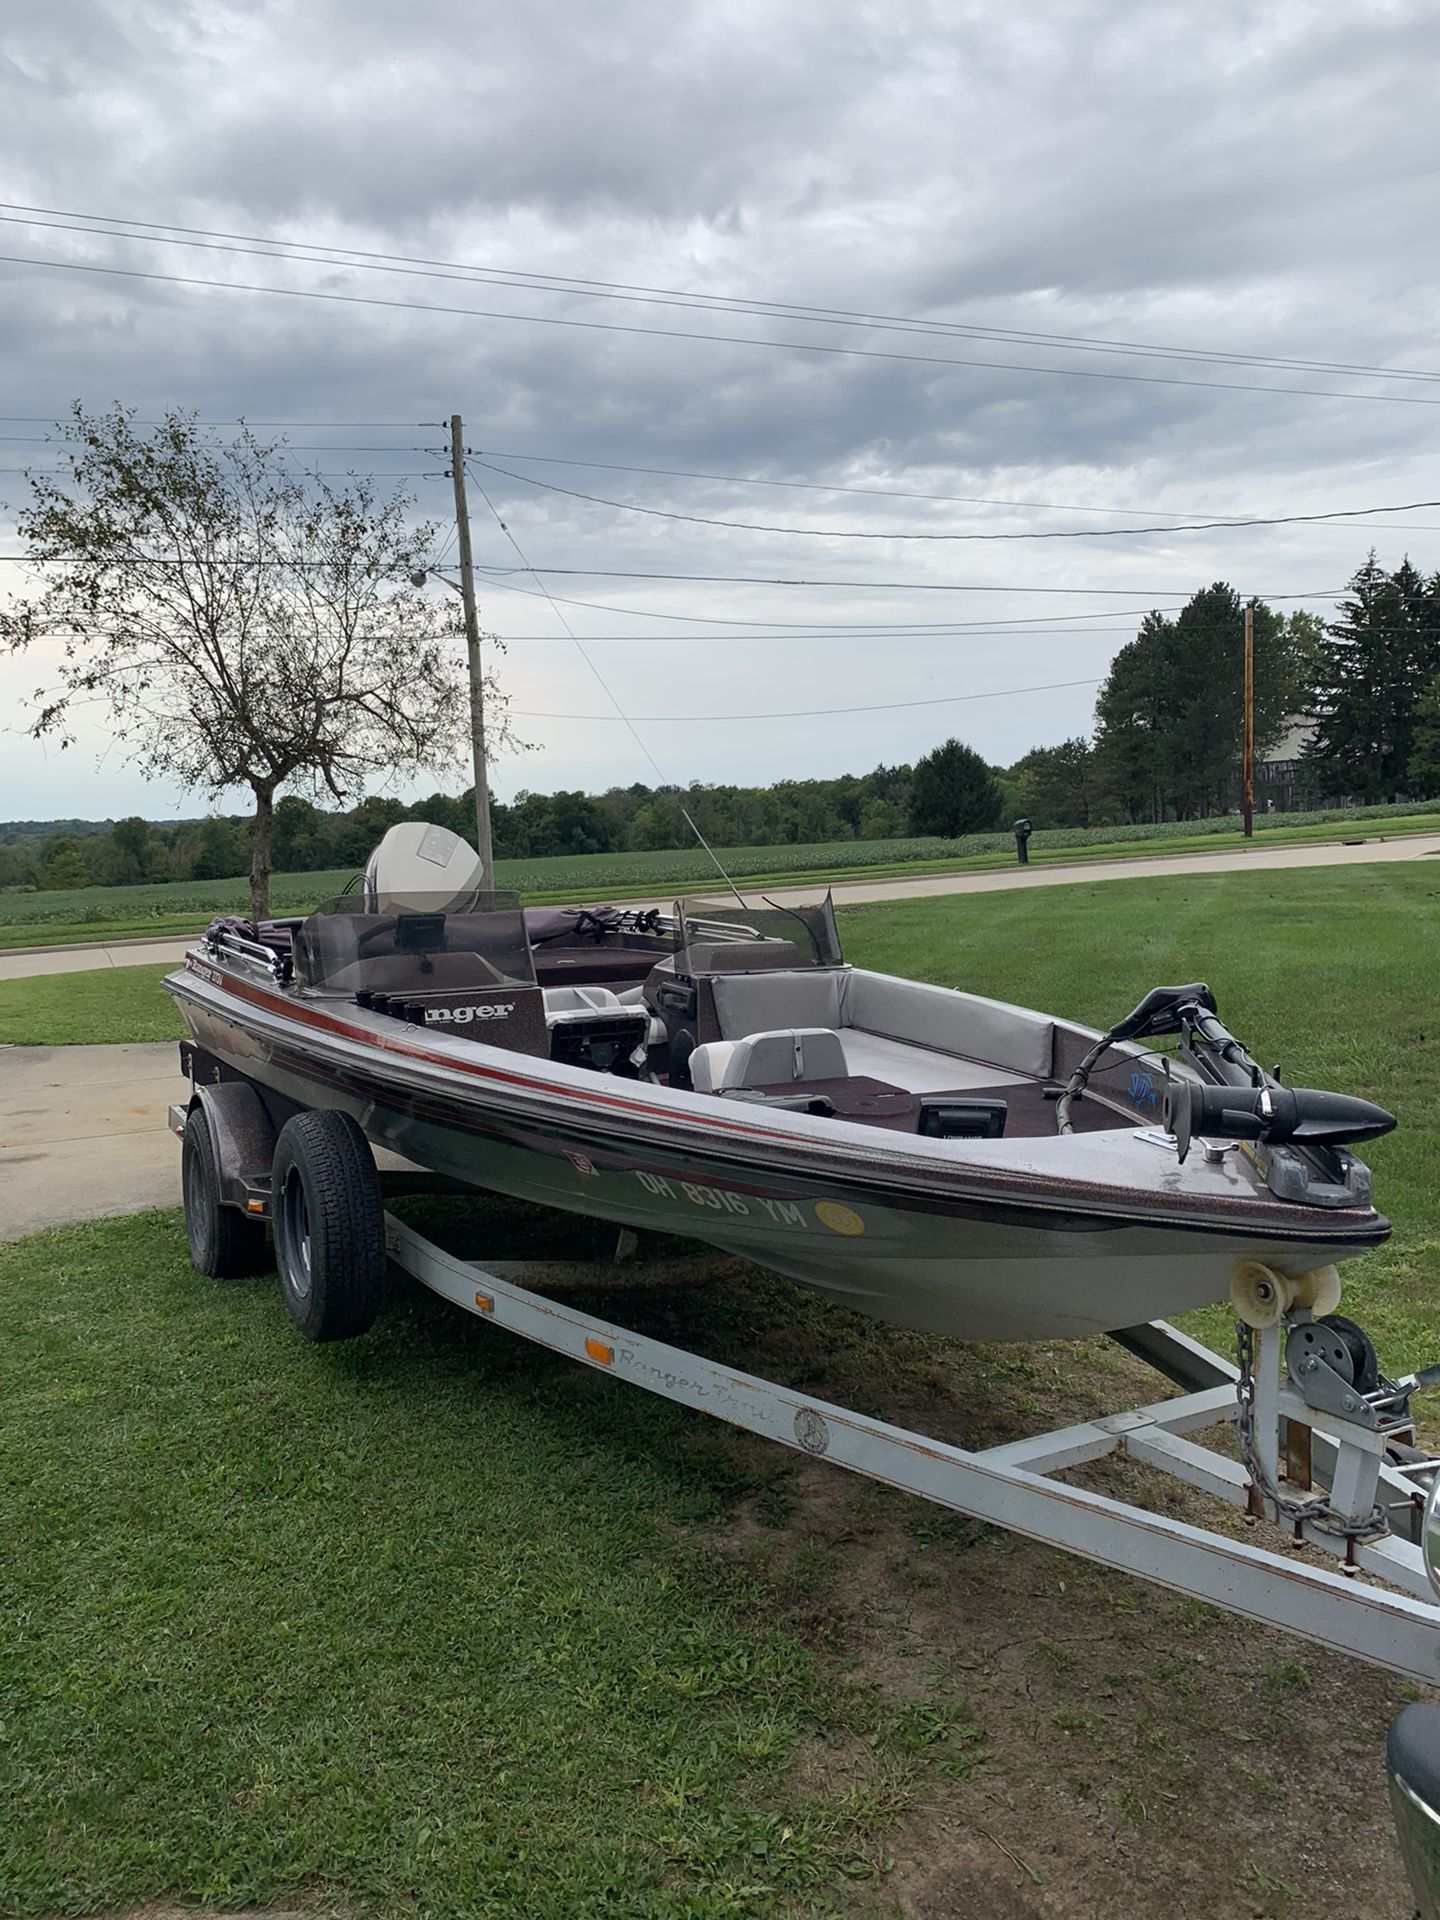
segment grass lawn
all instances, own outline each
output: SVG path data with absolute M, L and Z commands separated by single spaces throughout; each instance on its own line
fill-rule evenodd
M 228 1907 L 304 1891 L 363 1914 L 700 1917 L 808 1911 L 810 1895 L 876 1869 L 879 1833 L 923 1775 L 971 1769 L 980 1743 L 960 1698 L 928 1696 L 918 1671 L 909 1701 L 854 1689 L 803 1640 L 804 1590 L 760 1578 L 707 1549 L 711 1535 L 747 1484 L 725 1435 L 679 1411 L 492 1333 L 415 1289 L 364 1342 L 316 1350 L 294 1337 L 273 1281 L 203 1284 L 191 1270 L 178 1214 L 62 1230 L 0 1250 L 0 1482 L 9 1490 L 0 1582 L 0 1912 L 80 1913 L 173 1891 Z M 866 1773 L 817 1788 L 795 1772 L 801 1748 L 842 1737 L 866 1752 Z M 744 1287 L 700 1313 L 720 1345 L 760 1309 Z
M 157 1041 L 180 1037 L 185 1029 L 173 1002 L 158 983 L 174 966 L 153 965 L 100 969 L 0 982 L 0 1044 L 67 1045 Z
M 152 1214 L 0 1247 L 0 1485 L 8 1491 L 0 1598 L 0 1914 L 77 1914 L 170 1895 L 230 1906 L 298 1898 L 351 1915 L 643 1919 L 957 1912 L 1296 1920 L 1306 1914 L 1405 1911 L 1379 1766 L 1384 1727 L 1404 1691 L 1385 1676 L 847 1477 L 576 1368 L 407 1288 L 365 1341 L 313 1349 L 294 1337 L 269 1278 L 218 1285 L 190 1271 L 178 1215 Z M 1396 1238 L 1347 1272 L 1346 1302 L 1394 1364 L 1433 1359 L 1440 1327 L 1440 1073 L 1431 1015 L 1440 939 L 1440 873 L 1415 865 L 1076 886 L 846 910 L 842 929 L 851 959 L 1109 1023 L 1156 983 L 1208 978 L 1228 1024 L 1293 1081 L 1365 1093 L 1398 1111 L 1402 1129 L 1367 1151 Z M 652 1280 L 597 1297 L 599 1314 L 971 1446 L 1153 1395 L 1155 1381 L 1109 1345 L 970 1348 L 878 1326 L 735 1264 L 710 1277 L 672 1244 Z M 598 1229 L 493 1203 L 427 1202 L 404 1210 L 457 1250 L 493 1256 L 596 1251 Z M 1297 1866 L 1319 1804 L 1347 1843 Z M 1195 1315 L 1196 1330 L 1228 1349 L 1230 1315 Z

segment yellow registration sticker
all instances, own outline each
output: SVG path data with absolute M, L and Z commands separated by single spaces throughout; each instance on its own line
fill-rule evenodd
M 856 1211 L 841 1203 L 828 1201 L 816 1202 L 814 1209 L 816 1217 L 822 1225 L 834 1233 L 847 1237 L 855 1237 L 865 1234 L 865 1221 Z

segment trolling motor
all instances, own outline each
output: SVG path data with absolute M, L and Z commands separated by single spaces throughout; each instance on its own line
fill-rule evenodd
M 1178 1160 L 1184 1162 L 1194 1136 L 1216 1136 L 1332 1148 L 1371 1140 L 1395 1129 L 1396 1116 L 1366 1100 L 1322 1090 L 1289 1088 L 1272 1082 L 1256 1087 L 1204 1086 L 1170 1077 L 1165 1084 L 1162 1125 L 1175 1137 Z
M 1365 1204 L 1369 1197 L 1369 1175 L 1343 1148 L 1387 1134 L 1397 1125 L 1393 1114 L 1365 1100 L 1323 1090 L 1289 1088 L 1265 1072 L 1218 1017 L 1215 996 L 1204 982 L 1184 986 L 1155 988 L 1087 1052 L 1071 1076 L 1056 1106 L 1057 1130 L 1071 1132 L 1070 1103 L 1083 1092 L 1100 1055 L 1116 1043 L 1170 1035 L 1180 1035 L 1180 1054 L 1198 1078 L 1179 1079 L 1166 1070 L 1162 1121 L 1183 1163 L 1195 1137 L 1257 1142 L 1263 1151 L 1255 1162 L 1277 1198 L 1329 1206 Z

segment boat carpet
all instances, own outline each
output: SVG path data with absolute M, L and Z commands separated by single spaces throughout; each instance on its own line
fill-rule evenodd
M 796 1080 L 759 1087 L 754 1091 L 776 1095 L 810 1094 L 830 1100 L 837 1118 L 906 1133 L 918 1131 L 921 1101 L 917 1093 L 864 1076 Z M 1008 1081 L 999 1085 L 928 1091 L 925 1098 L 933 1103 L 949 1096 L 960 1102 L 1002 1100 L 1007 1108 L 1005 1138 L 1047 1138 L 1056 1134 L 1055 1099 L 1047 1096 L 1041 1083 Z M 1082 1094 L 1072 1103 L 1071 1116 L 1075 1132 L 1113 1130 L 1138 1125 L 1138 1121 Z

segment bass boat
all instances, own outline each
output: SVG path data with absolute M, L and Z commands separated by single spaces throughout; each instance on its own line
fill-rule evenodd
M 845 964 L 829 897 L 799 908 L 756 898 L 628 908 L 522 909 L 516 897 L 478 891 L 475 853 L 448 831 L 409 822 L 391 830 L 370 860 L 362 890 L 297 920 L 215 922 L 166 982 L 191 1032 L 181 1051 L 195 1085 L 248 1082 L 275 1130 L 299 1111 L 334 1108 L 351 1115 L 369 1141 L 450 1182 L 713 1244 L 886 1321 L 977 1341 L 1074 1338 L 1123 1329 L 1230 1297 L 1331 1311 L 1339 1298 L 1334 1264 L 1380 1245 L 1390 1228 L 1372 1204 L 1370 1172 L 1350 1148 L 1393 1127 L 1391 1115 L 1357 1098 L 1281 1085 L 1224 1026 L 1205 984 L 1156 989 L 1105 1033 L 1041 1012 Z

